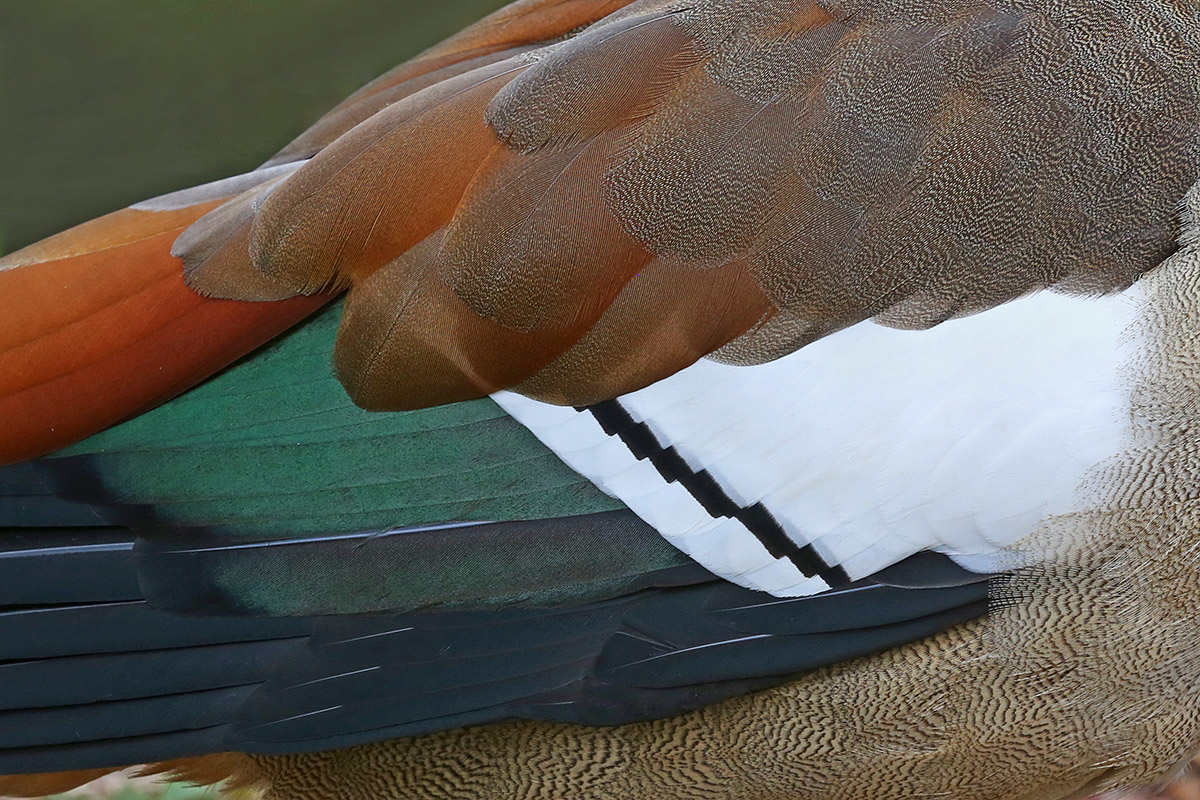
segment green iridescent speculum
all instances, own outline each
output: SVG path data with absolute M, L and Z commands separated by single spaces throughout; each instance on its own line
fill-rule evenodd
M 241 543 L 300 539 L 446 523 L 550 519 L 623 509 L 623 505 L 578 476 L 489 398 L 403 413 L 371 413 L 354 406 L 330 371 L 328 353 L 342 311 L 338 303 L 267 347 L 170 403 L 57 453 L 47 461 L 53 469 L 85 471 L 99 483 L 102 503 L 120 506 L 154 505 L 156 518 L 169 530 L 204 530 L 205 542 Z M 247 557 L 209 562 L 209 580 L 247 609 L 287 614 L 312 604 L 351 611 L 442 602 L 504 602 L 527 598 L 559 603 L 607 593 L 628 576 L 687 563 L 684 556 L 658 537 L 607 541 L 555 542 L 532 548 L 497 535 L 444 540 L 439 547 L 424 539 L 409 568 L 364 571 L 333 552 L 314 552 L 275 581 L 269 573 L 280 565 Z M 306 573 L 305 597 L 298 599 L 286 584 Z

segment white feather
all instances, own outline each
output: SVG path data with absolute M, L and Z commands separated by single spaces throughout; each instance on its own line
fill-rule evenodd
M 674 445 L 691 467 L 708 471 L 738 504 L 762 502 L 798 544 L 813 543 L 818 553 L 857 579 L 925 548 L 947 553 L 969 568 L 984 569 L 1012 557 L 1003 550 L 1031 532 L 1048 517 L 1081 507 L 1080 488 L 1091 469 L 1119 452 L 1129 432 L 1129 393 L 1120 371 L 1132 341 L 1122 335 L 1139 313 L 1142 293 L 1136 289 L 1103 298 L 1073 297 L 1044 291 L 973 316 L 949 321 L 926 331 L 901 331 L 866 322 L 838 332 L 777 361 L 748 368 L 703 360 L 673 376 L 619 399 L 634 419 L 647 424 L 664 445 Z M 754 535 L 738 524 L 705 525 L 706 512 L 677 484 L 668 484 L 649 463 L 598 445 L 597 434 L 613 443 L 589 414 L 545 404 L 507 392 L 494 398 L 573 467 L 613 494 L 710 570 L 741 584 L 769 584 L 777 594 L 820 590 L 813 581 L 770 560 L 757 565 Z M 629 460 L 645 467 L 631 471 Z M 727 546 L 713 544 L 726 535 Z

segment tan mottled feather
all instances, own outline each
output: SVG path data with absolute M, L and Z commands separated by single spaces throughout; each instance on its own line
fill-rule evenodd
M 497 151 L 468 190 L 443 242 L 438 276 L 477 314 L 514 330 L 555 332 L 595 322 L 638 269 L 648 261 L 651 255 L 627 233 L 609 209 L 595 202 L 614 144 L 612 136 L 601 136 L 568 146 L 528 155 L 503 148 Z
M 636 389 L 684 368 L 764 322 L 775 310 L 742 263 L 731 263 L 710 270 L 662 259 L 651 260 L 626 285 L 609 309 L 587 333 L 557 359 L 514 388 L 524 394 L 551 403 L 594 403 L 607 399 L 613 385 Z M 680 296 L 678 286 L 689 285 L 693 290 Z

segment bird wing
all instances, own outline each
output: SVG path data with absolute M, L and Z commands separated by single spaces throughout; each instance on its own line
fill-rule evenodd
M 334 357 L 338 374 L 355 400 L 369 409 L 410 409 L 508 390 L 562 405 L 587 405 L 640 389 L 710 355 L 737 364 L 761 364 L 862 322 L 922 330 L 1045 289 L 1087 296 L 1122 290 L 1175 249 L 1177 203 L 1197 173 L 1196 30 L 1186 19 L 1134 19 L 1105 3 L 1075 13 L 1014 2 L 913 3 L 714 0 L 687 3 L 641 0 L 567 38 L 448 76 L 390 104 L 329 143 L 241 219 L 251 257 L 224 265 L 189 258 L 189 285 L 214 296 L 263 298 L 349 287 L 349 298 Z
M 614 725 L 675 714 L 781 682 L 800 672 L 920 638 L 986 613 L 988 581 L 930 553 L 822 595 L 784 600 L 721 581 L 665 542 L 653 528 L 571 469 L 490 398 L 411 412 L 379 414 L 354 407 L 324 366 L 341 310 L 334 305 L 248 359 L 159 408 L 44 458 L 0 471 L 0 774 L 84 770 L 225 752 L 284 753 L 331 748 L 515 718 Z
M 0 261 L 0 281 L 45 281 L 46 302 L 31 305 L 5 356 L 39 331 L 69 329 L 52 302 L 55 272 L 88 258 L 82 298 L 116 274 L 144 289 L 110 243 L 137 249 L 155 231 L 155 269 L 184 269 L 197 308 L 273 315 L 266 339 L 347 287 L 346 303 L 162 408 L 8 474 L 5 565 L 48 580 L 14 580 L 0 621 L 9 696 L 0 771 L 83 769 L 230 749 L 289 753 L 515 717 L 610 724 L 676 713 L 819 666 L 918 638 L 986 612 L 987 583 L 941 553 L 979 570 L 1012 565 L 988 560 L 1063 500 L 1118 433 L 1120 338 L 1137 306 L 1135 281 L 1174 249 L 1177 207 L 1199 164 L 1195 21 L 1128 19 L 1100 3 L 1079 12 L 1004 4 L 709 2 L 527 3 L 351 101 L 261 170 L 231 182 L 160 198 Z M 136 328 L 153 355 L 103 383 L 118 386 L 181 360 L 180 376 L 59 432 L 47 402 L 27 403 L 10 459 L 61 447 L 196 383 L 254 346 L 239 324 L 216 322 L 191 329 L 220 340 L 219 357 Z M 94 338 L 84 333 L 43 360 L 71 373 Z M 402 412 L 373 416 L 346 403 L 320 363 L 333 341 L 336 373 L 359 405 Z M 1045 434 L 1091 429 L 1060 413 L 1101 426 L 1096 451 Z M 89 406 L 85 381 L 58 406 Z M 519 32 L 524 20 L 546 20 L 546 36 Z M 707 572 L 662 543 L 660 533 L 712 570 Z
M 968 2 L 956 5 L 713 1 L 632 3 L 568 38 L 464 70 L 401 98 L 345 133 L 254 202 L 240 221 L 239 259 L 222 262 L 194 244 L 226 229 L 218 210 L 181 238 L 190 286 L 221 297 L 274 298 L 338 287 L 349 290 L 334 352 L 335 371 L 357 404 L 373 409 L 412 409 L 492 395 L 562 457 L 715 573 L 749 587 L 786 595 L 819 592 L 931 547 L 978 569 L 999 569 L 1021 560 L 1006 550 L 1050 515 L 1072 511 L 1091 469 L 1115 453 L 1125 432 L 1121 337 L 1137 318 L 1137 278 L 1175 250 L 1178 202 L 1200 171 L 1200 122 L 1193 62 L 1200 49 L 1192 22 L 1138 19 L 1102 4 L 1075 15 L 1013 2 Z
M 375 413 L 354 406 L 328 369 L 328 353 L 343 311 L 337 302 L 240 363 L 154 410 L 35 461 L 0 469 L 0 686 L 0 773 L 25 774 L 99 769 L 233 751 L 260 753 L 306 752 L 512 718 L 611 725 L 668 716 L 780 682 L 799 672 L 911 641 L 986 613 L 988 576 L 969 574 L 933 554 L 817 597 L 784 600 L 722 582 L 666 542 L 654 528 L 565 464 L 497 403 L 487 398 L 409 412 Z M 17 777 L 0 784 L 9 793 L 44 785 Z
M 363 88 L 285 149 L 262 170 L 154 199 L 94 220 L 0 259 L 0 419 L 0 465 L 44 454 L 155 406 L 190 387 L 279 334 L 329 301 L 329 295 L 269 305 L 220 302 L 202 299 L 184 285 L 176 251 L 180 234 L 200 219 L 203 224 L 187 238 L 208 262 L 238 269 L 247 257 L 244 221 L 264 195 L 277 187 L 311 155 L 377 109 L 427 84 L 443 82 L 459 72 L 563 36 L 625 5 L 617 0 L 522 0 L 487 18 Z M 255 284 L 260 292 L 270 283 L 260 278 Z M 245 296 L 252 288 L 243 283 L 239 292 Z
M 531 522 L 465 524 L 377 534 L 280 538 L 216 547 L 200 532 L 169 526 L 170 503 L 162 520 L 122 526 L 99 505 L 71 504 L 45 486 L 47 472 L 38 464 L 9 467 L 1 473 L 0 567 L 0 774 L 88 770 L 225 752 L 290 753 L 340 747 L 482 723 L 524 719 L 610 725 L 668 716 L 781 682 L 796 673 L 911 641 L 981 615 L 987 606 L 987 577 L 966 574 L 945 561 L 916 561 L 858 584 L 818 596 L 784 600 L 728 584 L 664 552 L 658 535 L 625 510 Z M 564 554 L 598 548 L 610 557 L 605 564 L 569 563 Z M 504 548 L 522 547 L 526 528 L 536 535 L 537 560 Z M 427 603 L 435 598 L 452 608 L 382 611 L 401 603 Z M 7 792 L 21 790 L 21 780 L 0 781 Z M 277 497 L 279 508 L 303 497 Z M 263 463 L 263 479 L 277 468 Z

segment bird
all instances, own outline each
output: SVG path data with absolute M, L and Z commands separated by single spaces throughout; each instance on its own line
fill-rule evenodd
M 37 798 L 130 766 L 195 782 L 256 786 L 267 800 L 817 800 L 859 797 L 1024 800 L 1079 797 L 1161 783 L 1200 751 L 1200 442 L 1200 6 L 1192 0 L 518 0 L 366 85 L 254 171 L 139 202 L 0 258 L 0 651 L 0 794 Z

